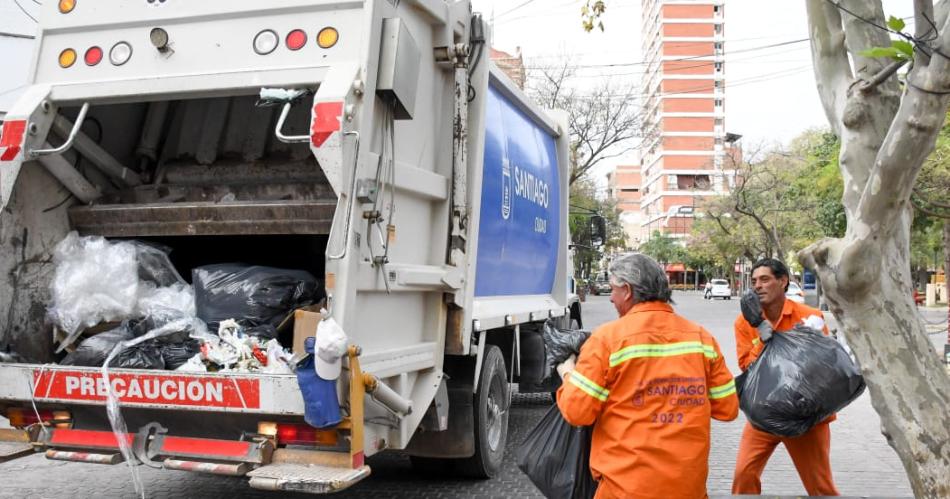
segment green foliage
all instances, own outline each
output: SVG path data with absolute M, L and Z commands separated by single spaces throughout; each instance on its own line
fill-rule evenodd
M 619 220 L 619 211 L 616 207 L 616 201 L 603 200 L 596 195 L 596 187 L 592 180 L 584 178 L 570 185 L 570 201 L 571 207 L 569 219 L 569 229 L 574 250 L 574 276 L 581 278 L 586 278 L 600 270 L 599 263 L 603 260 L 606 253 L 622 250 L 626 247 L 626 235 Z M 591 216 L 596 212 L 605 218 L 607 229 L 607 242 L 601 246 L 592 246 L 592 237 Z
M 839 143 L 834 134 L 821 130 L 810 130 L 793 140 L 787 150 L 767 153 L 755 164 L 742 163 L 734 165 L 737 178 L 735 187 L 725 196 L 708 200 L 701 209 L 703 217 L 694 223 L 692 235 L 687 246 L 690 252 L 705 256 L 719 272 L 730 275 L 733 264 L 740 258 L 752 260 L 765 256 L 771 256 L 785 260 L 793 253 L 822 237 L 843 236 L 846 226 L 846 216 L 841 202 L 843 183 L 838 165 Z
M 650 239 L 639 246 L 638 251 L 652 257 L 662 264 L 678 262 L 684 262 L 687 253 L 684 248 L 673 238 L 658 231 L 654 231 Z
M 914 45 L 906 40 L 898 39 L 893 39 L 890 46 L 886 47 L 874 47 L 859 52 L 859 55 L 874 58 L 889 58 L 898 61 L 912 61 L 914 58 Z M 887 22 L 888 28 L 895 32 L 901 32 L 905 26 L 905 22 L 901 19 L 894 16 L 890 16 Z

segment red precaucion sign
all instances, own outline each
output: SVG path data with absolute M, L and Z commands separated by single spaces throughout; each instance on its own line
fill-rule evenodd
M 110 373 L 109 380 L 113 390 L 122 404 L 251 409 L 260 409 L 260 380 L 237 378 L 181 375 Z M 100 372 L 34 370 L 34 398 L 39 399 L 89 401 L 106 402 L 108 386 Z

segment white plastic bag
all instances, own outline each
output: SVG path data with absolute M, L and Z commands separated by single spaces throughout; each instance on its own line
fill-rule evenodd
M 267 364 L 262 371 L 271 374 L 293 374 L 294 372 L 290 365 L 292 354 L 283 348 L 277 340 L 273 339 L 266 342 L 267 356 Z
M 133 313 L 139 296 L 140 284 L 137 271 L 136 248 L 130 244 L 113 244 L 100 237 L 81 237 L 75 232 L 71 232 L 54 250 L 53 260 L 56 267 L 51 287 L 52 300 L 48 312 L 50 320 L 67 334 L 58 351 L 71 344 L 82 330 L 100 323 L 125 319 Z
M 136 305 L 135 314 L 140 317 L 149 317 L 157 324 L 163 324 L 178 319 L 196 317 L 194 293 L 190 285 L 175 284 L 171 286 L 155 288 L 144 284 L 140 288 L 140 295 Z

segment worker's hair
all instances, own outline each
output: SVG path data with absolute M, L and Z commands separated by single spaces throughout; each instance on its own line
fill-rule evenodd
M 760 267 L 765 267 L 769 268 L 775 278 L 780 278 L 784 276 L 787 280 L 784 291 L 788 291 L 788 282 L 790 282 L 790 275 L 788 267 L 780 260 L 772 258 L 762 258 L 754 263 L 751 271 L 753 272 Z
M 615 285 L 629 284 L 632 290 L 634 303 L 653 301 L 672 303 L 672 294 L 667 276 L 661 266 L 652 258 L 640 253 L 629 253 L 614 259 L 608 267 L 608 272 Z

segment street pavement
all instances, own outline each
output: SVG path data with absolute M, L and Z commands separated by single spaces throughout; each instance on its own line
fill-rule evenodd
M 515 394 L 512 407 L 505 462 L 499 476 L 491 480 L 474 480 L 421 475 L 412 469 L 406 456 L 397 452 L 385 453 L 369 459 L 373 475 L 352 489 L 333 496 L 342 499 L 365 497 L 410 498 L 527 498 L 543 497 L 515 465 L 513 451 L 551 406 L 548 394 Z M 913 497 L 899 459 L 880 433 L 880 422 L 866 393 L 840 413 L 832 428 L 832 467 L 837 486 L 844 496 Z M 49 461 L 38 454 L 0 465 L 0 497 L 35 498 L 92 497 L 113 498 L 136 496 L 126 465 L 106 466 Z M 186 498 L 239 497 L 258 498 L 313 497 L 308 495 L 272 493 L 250 489 L 244 479 L 222 477 L 175 471 L 162 471 L 139 467 L 148 497 L 174 499 Z M 676 311 L 703 325 L 716 337 L 732 372 L 738 373 L 732 324 L 739 312 L 738 301 L 705 301 L 695 292 L 675 292 Z M 708 487 L 710 496 L 728 496 L 744 418 L 741 413 L 737 421 L 727 423 L 713 422 Z M 766 468 L 762 479 L 764 495 L 805 495 L 804 490 L 786 450 L 780 446 Z M 615 318 L 615 313 L 607 298 L 591 296 L 584 305 L 584 326 L 591 328 Z M 946 324 L 928 326 L 935 345 L 942 354 L 946 335 Z M 946 319 L 946 309 L 924 310 L 926 322 L 938 324 Z M 828 325 L 835 327 L 832 317 Z

